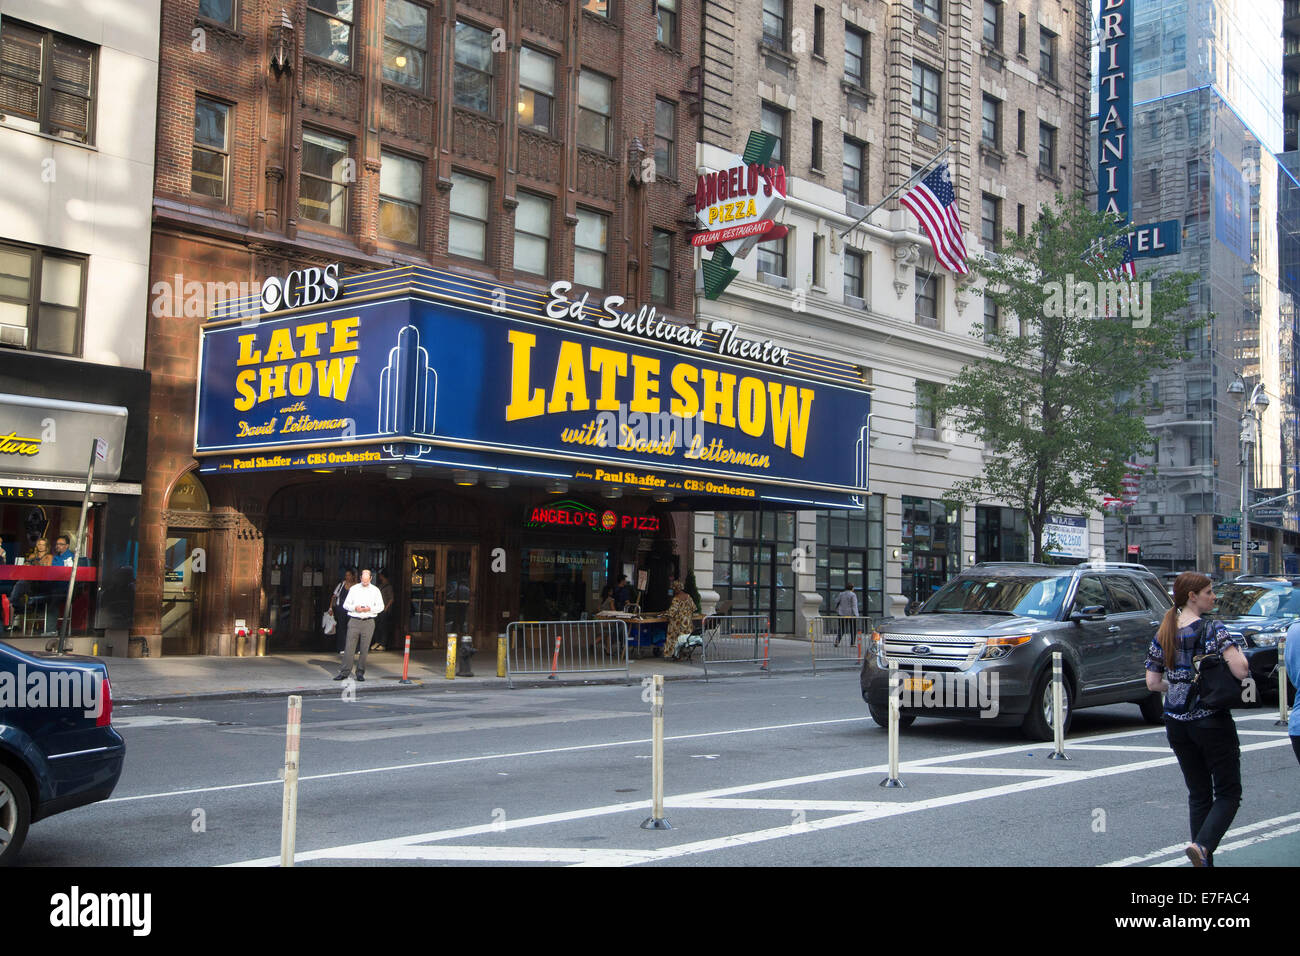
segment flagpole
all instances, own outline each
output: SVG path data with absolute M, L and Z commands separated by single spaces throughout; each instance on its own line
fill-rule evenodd
M 903 182 L 865 213 L 839 234 L 841 239 L 858 226 L 902 190 L 908 186 L 919 177 L 926 173 L 931 166 L 951 149 L 952 143 L 948 145 L 933 157 L 908 179 Z

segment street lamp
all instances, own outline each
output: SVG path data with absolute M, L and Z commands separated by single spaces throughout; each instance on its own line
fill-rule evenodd
M 1248 460 L 1246 446 L 1256 444 L 1262 411 L 1270 404 L 1263 385 L 1261 381 L 1255 385 L 1243 403 L 1239 423 L 1239 461 L 1241 469 L 1241 488 L 1240 497 L 1241 519 L 1240 543 L 1243 572 L 1249 572 L 1249 550 L 1250 541 L 1248 504 L 1250 475 L 1253 465 L 1253 449 Z M 1245 381 L 1239 376 L 1229 385 L 1227 392 L 1234 396 L 1246 396 Z

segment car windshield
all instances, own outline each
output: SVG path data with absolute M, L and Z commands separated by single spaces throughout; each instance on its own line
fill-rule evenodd
M 1027 575 L 963 577 L 951 581 L 927 601 L 919 613 L 991 613 L 1012 614 L 1045 619 L 1058 618 L 1069 581 L 1069 576 L 1034 577 Z
M 1231 618 L 1247 616 L 1271 617 L 1291 615 L 1300 615 L 1300 590 L 1288 584 L 1281 583 L 1268 585 L 1231 583 L 1216 589 L 1217 603 L 1211 613 L 1220 618 Z

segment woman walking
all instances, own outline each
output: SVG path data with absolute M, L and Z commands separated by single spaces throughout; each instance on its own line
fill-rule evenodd
M 1233 819 L 1241 801 L 1240 746 L 1234 722 L 1228 710 L 1207 710 L 1188 697 L 1195 674 L 1193 658 L 1201 655 L 1219 653 L 1234 676 L 1245 680 L 1250 670 L 1239 639 L 1231 636 L 1222 623 L 1202 618 L 1215 604 L 1211 578 L 1196 572 L 1184 572 L 1174 580 L 1174 607 L 1168 610 L 1150 647 L 1146 663 L 1148 689 L 1166 694 L 1164 713 L 1168 739 L 1180 765 L 1189 793 L 1191 843 L 1185 850 L 1194 867 L 1213 866 L 1213 853 Z

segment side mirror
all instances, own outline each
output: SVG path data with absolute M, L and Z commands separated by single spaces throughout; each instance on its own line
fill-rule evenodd
M 1104 620 L 1106 616 L 1105 607 L 1098 605 L 1094 605 L 1081 608 L 1071 613 L 1070 620 L 1075 622 Z

